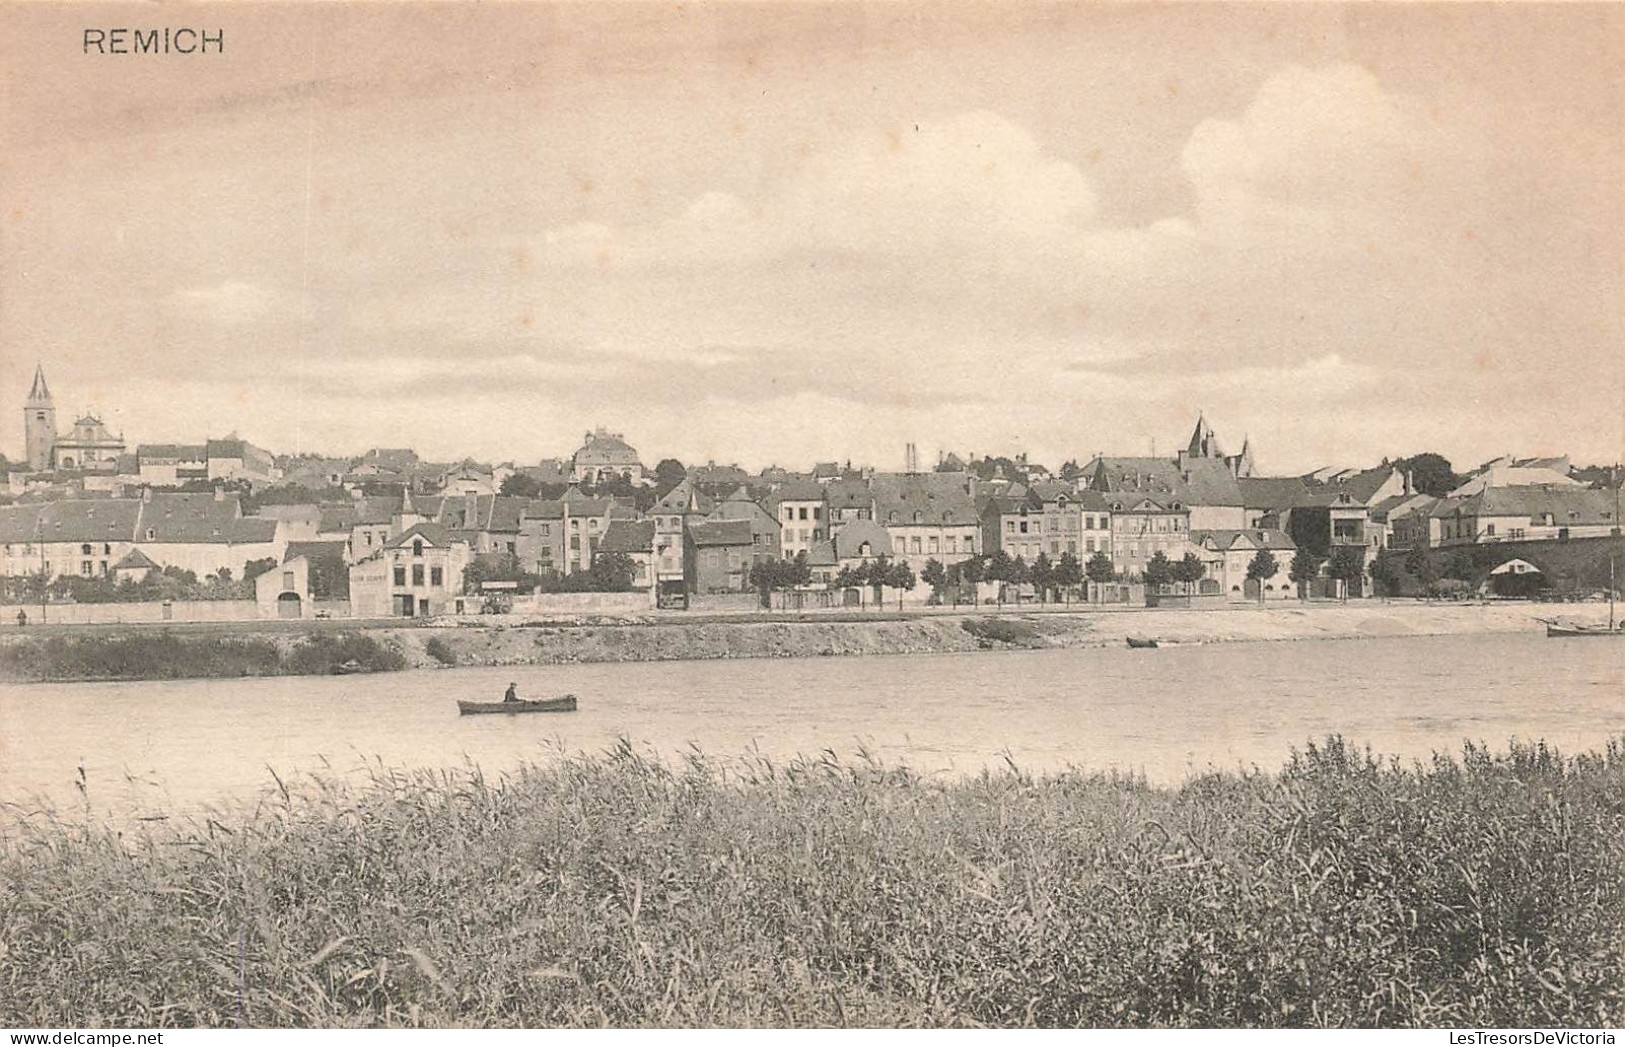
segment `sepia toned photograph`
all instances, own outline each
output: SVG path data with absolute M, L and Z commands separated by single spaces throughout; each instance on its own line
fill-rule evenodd
M 0 3 L 0 1027 L 65 1036 L 8 1042 L 162 1044 L 168 1029 L 1416 1029 L 1561 1033 L 1515 1042 L 1611 1044 L 1625 1009 L 1625 7 L 1617 3 L 535 2 Z M 142 1040 L 74 1040 L 72 1030 L 144 1031 Z

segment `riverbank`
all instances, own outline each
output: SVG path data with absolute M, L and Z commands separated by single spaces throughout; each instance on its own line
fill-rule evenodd
M 880 615 L 728 616 L 695 620 L 676 615 L 541 621 L 498 616 L 407 626 L 387 619 L 298 630 L 283 622 L 237 623 L 210 630 L 170 630 L 152 626 L 6 633 L 0 639 L 0 679 L 11 681 L 225 677 L 325 673 L 354 660 L 367 671 L 450 666 L 510 666 L 735 658 L 833 657 L 1123 645 L 1128 637 L 1149 637 L 1165 644 L 1254 642 L 1538 631 L 1537 616 L 1560 615 L 1576 621 L 1606 621 L 1605 605 L 1452 604 L 1366 601 L 1336 604 L 1281 605 L 1204 610 L 1068 610 Z
M 621 749 L 487 779 L 476 772 L 379 772 L 369 786 L 330 780 L 287 783 L 271 802 L 124 833 L 36 815 L 0 845 L 0 1024 L 16 1027 L 331 1026 L 1249 1026 L 1612 1027 L 1625 1017 L 1618 929 L 1625 848 L 1621 743 L 1567 761 L 1540 745 L 1413 765 L 1379 760 L 1333 739 L 1296 756 L 1277 774 L 1207 774 L 1171 789 L 1112 774 L 992 775 L 944 780 L 876 764 L 689 756 L 670 764 Z

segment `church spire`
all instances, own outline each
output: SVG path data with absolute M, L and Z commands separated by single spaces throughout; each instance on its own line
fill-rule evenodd
M 47 405 L 53 402 L 43 372 L 42 365 L 37 363 L 33 384 L 28 399 L 29 405 Z

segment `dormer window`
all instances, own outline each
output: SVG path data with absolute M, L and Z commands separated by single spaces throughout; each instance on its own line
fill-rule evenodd
M 155 531 L 152 527 L 145 530 L 145 540 L 150 541 L 155 540 Z

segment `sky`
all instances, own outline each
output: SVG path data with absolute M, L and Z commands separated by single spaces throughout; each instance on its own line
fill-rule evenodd
M 883 4 L 0 5 L 0 401 L 19 406 L 43 363 L 65 430 L 79 411 L 95 411 L 131 442 L 196 441 L 234 431 L 273 451 L 354 454 L 373 446 L 412 446 L 426 457 L 527 461 L 570 454 L 596 425 L 623 432 L 644 457 L 798 467 L 835 458 L 900 469 L 908 441 L 929 465 L 939 453 L 1028 454 L 1040 462 L 1174 451 L 1203 412 L 1232 452 L 1249 437 L 1261 472 L 1281 475 L 1434 449 L 1463 467 L 1506 453 L 1618 460 L 1625 433 L 1625 6 L 1577 4 L 925 5 Z M 168 25 L 223 32 L 223 54 L 85 55 L 83 29 Z M 22 453 L 21 413 L 0 429 L 0 452 Z

